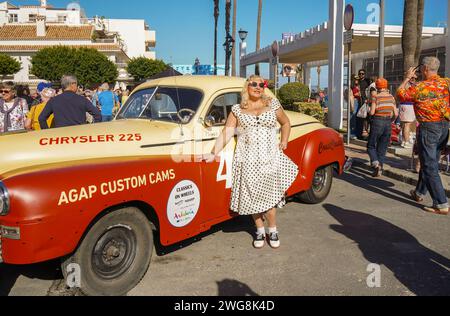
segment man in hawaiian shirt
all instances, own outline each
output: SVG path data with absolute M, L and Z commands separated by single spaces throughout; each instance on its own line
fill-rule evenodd
M 418 137 L 419 158 L 422 166 L 419 177 L 419 181 L 416 189 L 410 192 L 412 199 L 418 202 L 423 202 L 425 194 L 429 191 L 433 200 L 433 206 L 425 208 L 425 211 L 442 215 L 448 215 L 449 211 L 449 206 L 445 191 L 439 173 L 439 163 L 441 152 L 447 144 L 449 136 L 449 124 L 448 120 L 450 112 L 449 103 L 449 89 L 450 79 L 441 78 L 438 74 L 440 62 L 436 57 L 425 57 L 420 68 L 425 80 L 406 90 L 407 83 L 412 79 L 417 77 L 416 72 L 417 68 L 411 68 L 407 73 L 404 81 L 397 92 L 399 98 L 404 102 L 413 102 L 416 116 L 420 126 L 420 131 Z

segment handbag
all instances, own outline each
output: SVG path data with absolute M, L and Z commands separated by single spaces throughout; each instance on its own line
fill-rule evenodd
M 366 119 L 370 110 L 367 103 L 364 103 L 359 110 L 357 114 L 357 117 L 362 119 Z

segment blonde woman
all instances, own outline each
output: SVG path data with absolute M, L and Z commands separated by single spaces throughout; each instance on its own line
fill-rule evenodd
M 212 162 L 229 142 L 238 129 L 238 140 L 233 165 L 233 170 L 231 210 L 241 215 L 251 215 L 254 219 L 257 230 L 253 244 L 255 248 L 259 249 L 264 247 L 266 239 L 266 233 L 264 225 L 264 217 L 268 220 L 269 244 L 272 248 L 280 248 L 280 243 L 276 219 L 277 209 L 285 205 L 285 194 L 298 175 L 298 167 L 282 152 L 287 149 L 291 128 L 290 122 L 278 100 L 272 99 L 265 94 L 265 81 L 260 76 L 252 76 L 246 81 L 242 94 L 242 103 L 234 106 L 229 116 L 224 130 L 218 139 L 212 152 L 204 158 L 208 162 Z M 279 141 L 277 131 L 277 123 L 281 124 L 281 142 Z
M 44 88 L 41 93 L 41 98 L 42 102 L 36 106 L 32 107 L 31 111 L 27 114 L 27 118 L 25 124 L 26 129 L 30 131 L 32 130 L 37 131 L 41 129 L 39 122 L 39 117 L 46 105 L 48 101 L 52 98 L 56 96 L 56 91 L 51 88 Z M 53 114 L 47 119 L 47 123 L 49 127 L 53 127 L 54 114 Z

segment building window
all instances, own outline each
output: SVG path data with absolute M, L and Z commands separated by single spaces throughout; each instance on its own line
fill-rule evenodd
M 18 14 L 10 14 L 9 17 L 9 23 L 18 23 Z
M 65 15 L 58 15 L 58 23 L 66 23 L 67 19 L 67 16 Z
M 31 23 L 35 23 L 37 20 L 37 15 L 35 14 L 29 14 L 29 22 Z

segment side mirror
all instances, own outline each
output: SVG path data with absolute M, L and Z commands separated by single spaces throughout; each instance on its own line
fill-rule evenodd
M 210 115 L 208 115 L 204 120 L 204 125 L 207 127 L 213 127 L 216 123 L 216 121 L 214 117 Z

